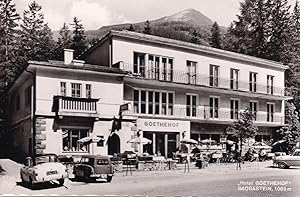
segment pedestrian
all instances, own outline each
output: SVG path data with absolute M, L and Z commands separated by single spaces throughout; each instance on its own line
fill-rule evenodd
M 236 157 L 237 167 L 237 171 L 238 169 L 241 170 L 241 164 L 242 160 L 241 153 L 240 152 L 236 152 Z

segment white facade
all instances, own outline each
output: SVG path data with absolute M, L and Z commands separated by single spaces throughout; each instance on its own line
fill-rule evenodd
M 192 138 L 197 139 L 213 138 L 218 141 L 224 134 L 227 126 L 238 118 L 238 113 L 249 107 L 256 115 L 255 123 L 259 128 L 257 140 L 270 140 L 274 131 L 284 124 L 284 102 L 287 98 L 284 94 L 284 72 L 287 67 L 279 63 L 249 56 L 165 38 L 126 31 L 112 31 L 83 57 L 87 62 L 97 64 L 108 63 L 113 67 L 117 66 L 131 73 L 124 78 L 124 101 L 130 103 L 133 108 L 124 114 L 136 118 L 138 123 L 140 119 L 178 120 L 190 122 L 190 133 Z M 161 132 L 159 127 L 155 129 L 157 133 Z M 151 135 L 146 137 L 151 139 Z

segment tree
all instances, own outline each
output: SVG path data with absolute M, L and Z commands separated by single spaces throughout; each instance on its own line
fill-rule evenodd
M 279 61 L 284 63 L 288 63 L 289 59 L 288 53 L 288 49 L 291 49 L 288 46 L 290 23 L 290 15 L 289 11 L 290 7 L 288 4 L 288 0 L 273 0 L 272 2 L 271 0 L 270 17 L 270 35 L 268 43 L 268 47 L 267 50 L 269 59 L 271 59 L 275 61 Z
M 253 123 L 254 123 L 254 115 L 248 108 L 241 112 L 238 120 L 233 123 L 235 124 L 227 128 L 227 132 L 233 134 L 231 135 L 235 137 L 239 140 L 240 146 L 240 156 L 242 153 L 242 145 L 246 140 L 247 139 L 252 138 L 255 136 L 258 129 Z
M 71 31 L 70 31 L 68 26 L 65 22 L 59 32 L 60 37 L 58 39 L 56 53 L 55 55 L 57 60 L 63 60 L 64 56 L 64 49 L 70 48 L 72 44 L 72 38 Z
M 8 74 L 12 70 L 14 65 L 12 60 L 16 58 L 15 53 L 16 47 L 18 34 L 19 32 L 17 28 L 19 27 L 18 22 L 20 18 L 16 11 L 15 4 L 10 0 L 0 0 L 0 80 L 1 78 L 0 83 L 2 83 L 1 87 L 5 86 L 6 82 L 11 82 L 13 77 Z
M 146 34 L 151 34 L 151 25 L 148 19 L 144 24 L 144 28 L 143 33 Z
M 131 24 L 128 29 L 128 31 L 135 31 L 135 29 L 132 24 Z
M 275 132 L 279 135 L 278 140 L 281 140 L 281 143 L 282 149 L 288 153 L 293 149 L 298 141 L 299 141 L 300 133 L 299 115 L 298 112 L 293 104 L 293 103 L 286 102 L 285 109 L 285 115 L 287 126 L 282 127 L 278 130 Z
M 191 41 L 192 43 L 199 44 L 201 43 L 200 38 L 200 36 L 196 29 L 193 29 L 193 31 Z
M 226 37 L 225 49 L 258 57 L 267 58 L 267 45 L 269 28 L 270 12 L 270 4 L 269 0 L 246 0 L 240 3 L 240 15 L 238 15 L 238 20 L 233 22 L 226 36 L 230 35 L 230 43 Z
M 214 23 L 211 29 L 211 43 L 210 43 L 212 47 L 221 49 L 223 47 L 221 46 L 222 40 L 219 26 L 216 21 L 215 23 L 214 21 Z
M 84 34 L 84 28 L 82 24 L 81 25 L 81 20 L 80 20 L 76 17 L 74 17 L 73 22 L 71 25 L 73 26 L 73 37 L 72 41 L 71 48 L 74 49 L 74 53 L 75 57 L 81 54 L 87 48 L 86 43 L 86 38 Z
M 21 36 L 19 53 L 18 55 L 23 57 L 22 62 L 21 71 L 26 65 L 28 60 L 42 61 L 46 61 L 53 58 L 54 41 L 53 40 L 51 30 L 48 26 L 44 21 L 44 15 L 42 11 L 42 7 L 34 1 L 29 5 L 29 8 L 23 12 L 23 18 L 21 26 Z

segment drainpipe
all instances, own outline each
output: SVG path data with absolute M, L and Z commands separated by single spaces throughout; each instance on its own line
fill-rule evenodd
M 31 122 L 32 130 L 32 144 L 33 148 L 32 152 L 33 156 L 36 155 L 36 73 L 31 71 L 28 71 L 26 68 L 25 71 L 31 74 L 33 78 L 32 94 L 31 109 L 31 114 L 32 124 Z

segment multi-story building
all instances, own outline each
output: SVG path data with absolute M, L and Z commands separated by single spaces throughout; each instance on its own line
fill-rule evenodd
M 284 71 L 287 67 L 279 63 L 249 56 L 185 42 L 127 31 L 111 31 L 96 44 L 81 55 L 78 60 L 73 60 L 72 50 L 65 50 L 65 58 L 64 62 L 55 61 L 43 62 L 30 61 L 28 66 L 9 90 L 10 106 L 8 113 L 11 125 L 10 131 L 13 137 L 13 144 L 16 150 L 21 150 L 26 154 L 52 152 L 63 155 L 90 154 L 113 154 L 127 150 L 146 151 L 151 154 L 156 154 L 170 157 L 175 150 L 180 144 L 180 140 L 184 138 L 192 138 L 197 140 L 212 139 L 219 142 L 226 138 L 225 130 L 235 120 L 239 118 L 239 113 L 248 107 L 255 115 L 255 124 L 260 128 L 256 140 L 269 140 L 276 129 L 284 124 L 284 102 L 287 98 L 284 94 Z M 152 143 L 140 147 L 127 142 L 139 134 L 143 137 L 150 139 Z M 114 120 L 122 118 L 121 127 L 117 132 L 114 128 Z M 80 139 L 90 137 L 92 144 L 79 143 Z M 130 107 L 123 112 L 119 110 L 127 103 Z
M 8 92 L 9 96 L 10 106 L 7 114 L 9 118 L 11 127 L 10 132 L 13 138 L 13 147 L 17 152 L 22 153 L 21 157 L 35 153 L 55 153 L 60 155 L 95 154 L 108 154 L 108 151 L 113 152 L 119 152 L 131 147 L 125 142 L 119 142 L 119 147 L 115 141 L 120 139 L 111 133 L 113 119 L 118 115 L 120 106 L 123 102 L 123 77 L 125 72 L 115 68 L 85 64 L 83 61 L 73 60 L 73 50 L 65 50 L 65 62 L 55 61 L 43 62 L 29 61 L 27 69 L 20 75 Z M 89 136 L 95 143 L 79 143 L 79 140 Z M 121 130 L 117 135 L 124 135 Z
M 88 63 L 99 65 L 109 65 L 109 67 L 117 67 L 130 73 L 124 77 L 124 102 L 130 103 L 132 107 L 125 115 L 135 119 L 137 129 L 142 130 L 143 136 L 152 140 L 152 144 L 143 146 L 151 154 L 159 153 L 166 156 L 173 152 L 179 144 L 179 139 L 186 134 L 195 140 L 210 139 L 218 141 L 225 138 L 225 129 L 235 120 L 239 118 L 239 112 L 249 108 L 255 115 L 255 124 L 260 128 L 255 140 L 270 140 L 274 131 L 284 124 L 284 102 L 287 98 L 284 94 L 284 72 L 287 67 L 277 62 L 194 44 L 155 36 L 126 31 L 111 31 L 96 44 L 84 53 L 81 57 Z

